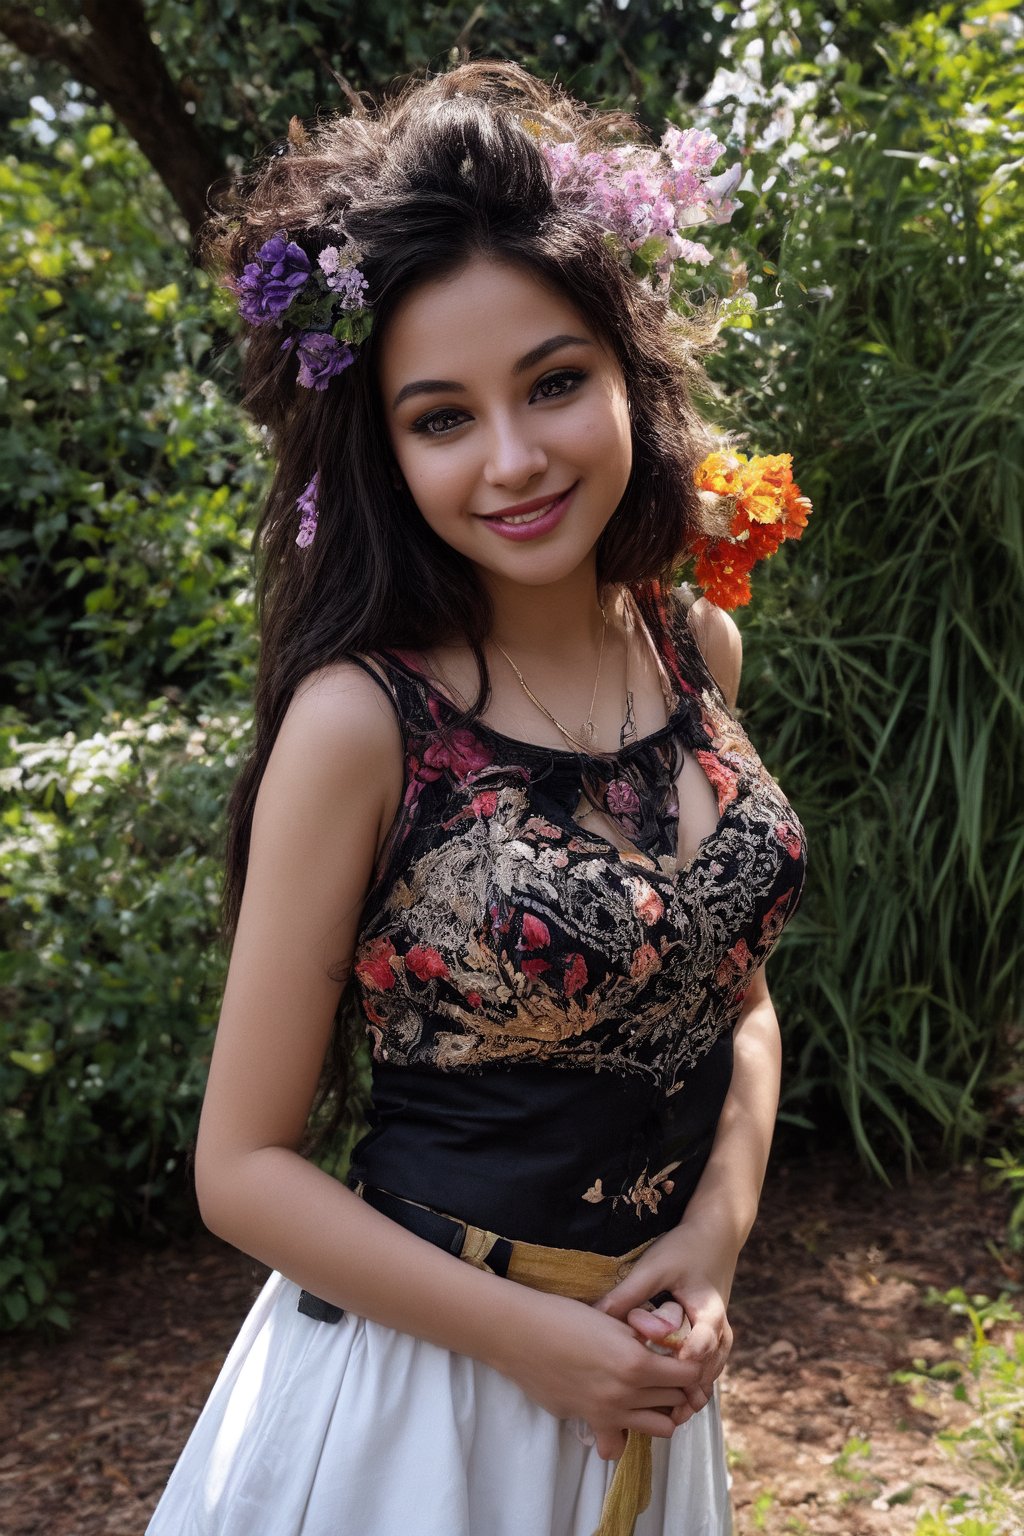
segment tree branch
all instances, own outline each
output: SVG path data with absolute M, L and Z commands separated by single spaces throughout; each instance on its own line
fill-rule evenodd
M 0 32 L 28 56 L 59 63 L 69 75 L 96 93 L 108 106 L 145 154 L 195 234 L 207 214 L 207 194 L 211 184 L 225 176 L 226 166 L 204 138 L 184 106 L 161 53 L 149 32 L 141 0 L 82 0 L 81 13 L 84 24 L 65 28 L 54 27 L 25 5 L 0 4 Z

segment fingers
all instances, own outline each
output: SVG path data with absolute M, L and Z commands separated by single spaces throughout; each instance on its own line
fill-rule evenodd
M 676 1426 L 670 1413 L 655 1409 L 637 1410 L 628 1415 L 624 1428 L 601 1427 L 594 1429 L 596 1449 L 603 1460 L 618 1460 L 625 1451 L 627 1430 L 645 1434 L 655 1438 L 670 1438 Z M 673 1411 L 684 1411 L 680 1408 Z
M 723 1369 L 731 1349 L 733 1336 L 731 1328 L 724 1316 L 718 1326 L 702 1319 L 697 1320 L 688 1334 L 682 1339 L 676 1355 L 681 1363 L 688 1363 L 694 1368 L 694 1376 L 683 1387 L 690 1413 L 676 1419 L 677 1423 L 685 1422 L 685 1418 L 701 1410 L 711 1398 L 715 1382 Z
M 664 1343 L 669 1335 L 682 1327 L 686 1322 L 683 1309 L 678 1302 L 672 1301 L 663 1304 L 656 1309 L 634 1308 L 628 1314 L 626 1321 L 643 1340 L 658 1344 Z
M 624 1430 L 618 1429 L 597 1429 L 595 1433 L 595 1442 L 598 1453 L 601 1458 L 607 1460 L 618 1460 L 624 1452 L 626 1444 L 626 1434 Z

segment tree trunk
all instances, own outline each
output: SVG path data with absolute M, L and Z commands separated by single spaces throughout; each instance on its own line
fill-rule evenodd
M 211 185 L 226 174 L 226 166 L 203 137 L 185 108 L 160 51 L 149 32 L 141 0 L 82 0 L 82 25 L 58 29 L 25 5 L 0 4 L 0 32 L 26 55 L 60 62 L 71 76 L 94 91 L 109 107 L 138 144 L 169 191 L 194 236 L 207 214 L 207 193 Z

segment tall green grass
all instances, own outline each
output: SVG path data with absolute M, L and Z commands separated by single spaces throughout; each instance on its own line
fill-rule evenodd
M 917 87 L 936 60 L 913 55 L 914 78 L 907 82 L 908 36 L 894 32 L 881 46 L 894 72 L 883 90 L 839 92 L 808 151 L 781 201 L 763 203 L 752 241 L 779 264 L 784 301 L 724 353 L 717 369 L 734 403 L 732 421 L 767 451 L 793 450 L 798 480 L 817 506 L 800 548 L 787 547 L 757 578 L 754 604 L 742 617 L 748 658 L 742 699 L 752 734 L 807 825 L 811 860 L 807 895 L 776 969 L 791 1058 L 784 1110 L 814 1120 L 839 1097 L 864 1157 L 881 1170 L 897 1151 L 909 1163 L 934 1127 L 954 1152 L 985 1125 L 993 1063 L 1005 1064 L 1019 1019 L 1024 941 L 1024 289 L 1006 252 L 1021 229 L 1020 200 L 992 219 L 992 156 L 978 151 L 959 160 L 935 101 Z M 961 61 L 954 83 L 967 99 L 983 86 L 991 60 L 940 27 L 931 51 Z

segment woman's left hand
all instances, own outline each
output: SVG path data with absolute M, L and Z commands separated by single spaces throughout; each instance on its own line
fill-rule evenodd
M 726 1312 L 737 1256 L 727 1245 L 716 1244 L 706 1230 L 684 1224 L 663 1235 L 642 1254 L 625 1279 L 594 1306 L 629 1324 L 640 1338 L 661 1349 L 672 1350 L 680 1361 L 692 1367 L 690 1377 L 683 1385 L 686 1402 L 670 1411 L 674 1424 L 682 1424 L 707 1405 L 732 1347 L 733 1334 Z M 673 1298 L 650 1310 L 649 1299 L 669 1291 Z

